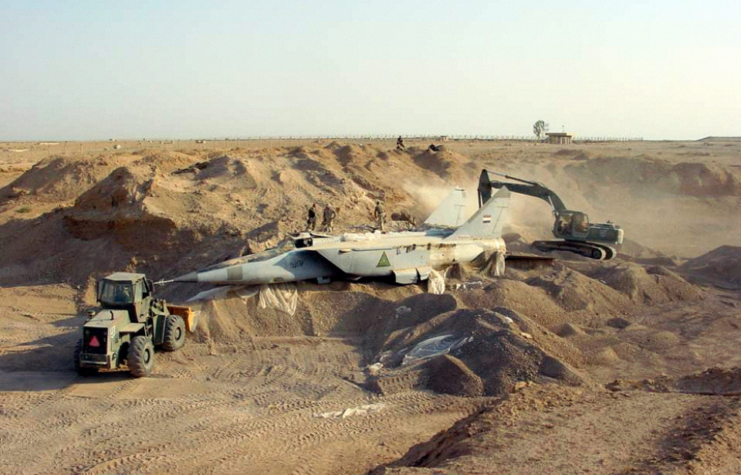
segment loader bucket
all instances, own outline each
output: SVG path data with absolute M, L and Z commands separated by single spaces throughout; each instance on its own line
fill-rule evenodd
M 181 316 L 185 322 L 186 328 L 189 332 L 194 332 L 196 328 L 198 319 L 197 314 L 194 313 L 190 307 L 182 306 L 167 305 L 167 308 L 170 314 Z

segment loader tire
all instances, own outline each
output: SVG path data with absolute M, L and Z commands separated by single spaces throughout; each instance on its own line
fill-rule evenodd
M 75 347 L 74 354 L 74 366 L 77 373 L 82 376 L 89 376 L 98 373 L 98 368 L 82 367 L 80 363 L 81 356 L 83 349 L 83 340 L 78 340 Z
M 145 377 L 151 375 L 152 369 L 154 365 L 154 347 L 150 339 L 145 336 L 140 335 L 134 337 L 131 342 L 129 347 L 127 359 L 130 373 L 136 377 Z
M 169 315 L 166 320 L 164 334 L 164 338 L 162 346 L 165 351 L 175 351 L 181 348 L 185 342 L 185 323 L 181 316 L 175 315 Z

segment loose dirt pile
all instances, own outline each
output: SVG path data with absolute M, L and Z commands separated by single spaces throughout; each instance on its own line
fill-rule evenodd
M 41 160 L 17 179 L 2 189 L 0 193 L 0 199 L 6 199 L 13 196 L 24 195 L 31 195 L 34 199 L 45 202 L 58 203 L 73 199 L 95 184 L 110 172 L 113 165 L 102 156 L 96 159 L 82 158 L 73 158 L 57 156 Z
M 735 286 L 741 286 L 741 247 L 731 246 L 722 246 L 708 253 L 688 261 L 681 266 L 680 269 L 693 275 L 700 276 L 712 281 L 726 283 Z
M 606 385 L 607 389 L 614 391 L 637 390 L 646 390 L 660 392 L 675 392 L 691 394 L 734 396 L 741 395 L 741 368 L 737 367 L 727 369 L 715 367 L 702 372 L 674 378 L 664 377 L 639 381 L 628 381 L 616 380 Z
M 633 193 L 642 194 L 660 192 L 671 194 L 702 197 L 715 196 L 741 196 L 741 174 L 737 170 L 710 163 L 694 163 L 690 162 L 676 163 L 648 156 L 638 156 L 627 160 L 623 157 L 599 157 L 586 161 L 566 166 L 565 170 L 580 181 L 626 186 Z
M 413 387 L 425 387 L 453 394 L 474 396 L 500 394 L 511 391 L 516 384 L 551 379 L 570 384 L 584 384 L 584 377 L 571 367 L 583 365 L 583 359 L 578 349 L 532 320 L 504 307 L 493 307 L 493 311 L 459 308 L 459 302 L 451 295 L 418 294 L 401 299 L 400 290 L 407 294 L 420 291 L 416 286 L 396 288 L 382 284 L 337 284 L 343 289 L 327 290 L 318 285 L 298 284 L 298 307 L 292 316 L 278 309 L 260 307 L 259 291 L 254 288 L 235 289 L 227 294 L 195 305 L 200 317 L 196 339 L 202 342 L 224 346 L 268 336 L 298 337 L 303 336 L 316 336 L 352 338 L 357 341 L 368 365 L 381 361 L 383 370 L 375 372 L 368 385 L 386 395 Z M 407 360 L 412 349 L 421 342 L 442 335 L 459 342 L 454 350 L 446 351 L 436 358 L 423 357 L 408 365 Z M 408 385 L 389 384 L 405 380 Z
M 395 367 L 388 375 L 383 374 L 377 378 L 382 380 L 387 377 L 399 379 L 403 373 L 419 371 L 416 366 L 418 349 L 432 339 L 449 341 L 450 345 L 438 344 L 443 355 L 449 354 L 455 359 L 447 359 L 440 356 L 423 365 L 427 375 L 426 387 L 442 389 L 452 394 L 480 395 L 479 388 L 486 395 L 500 395 L 511 391 L 519 384 L 525 384 L 545 378 L 571 385 L 585 384 L 584 377 L 554 354 L 564 357 L 571 363 L 581 364 L 581 356 L 578 350 L 530 321 L 505 308 L 499 308 L 495 311 L 462 309 L 440 314 L 422 323 L 398 330 L 389 335 L 377 359 L 386 366 Z M 431 368 L 442 372 L 430 372 Z
M 584 315 L 590 315 L 617 312 L 626 312 L 631 306 L 628 298 L 613 288 L 597 280 L 589 278 L 579 272 L 558 264 L 551 273 L 531 278 L 527 281 L 528 285 L 544 289 L 548 295 L 564 309 L 573 312 L 580 312 Z
M 679 301 L 693 301 L 702 298 L 702 292 L 677 274 L 662 266 L 642 266 L 629 263 L 595 267 L 592 271 L 588 272 L 589 277 L 603 283 L 628 297 L 633 303 L 648 305 L 660 304 Z

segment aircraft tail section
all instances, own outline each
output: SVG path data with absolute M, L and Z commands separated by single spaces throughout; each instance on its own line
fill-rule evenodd
M 508 208 L 510 199 L 510 191 L 505 187 L 503 187 L 478 209 L 476 213 L 464 223 L 451 235 L 445 239 L 448 240 L 463 237 L 500 237 L 502 233 L 502 229 L 504 225 L 504 212 Z
M 457 227 L 464 223 L 466 214 L 466 193 L 464 189 L 456 187 L 446 197 L 441 203 L 430 215 L 425 221 L 424 224 L 431 226 Z

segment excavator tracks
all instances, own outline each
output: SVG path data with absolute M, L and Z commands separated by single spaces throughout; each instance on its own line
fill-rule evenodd
M 614 258 L 616 254 L 615 248 L 604 245 L 584 242 L 557 240 L 551 241 L 534 241 L 530 246 L 541 252 L 564 251 L 575 253 L 596 260 L 608 260 Z

